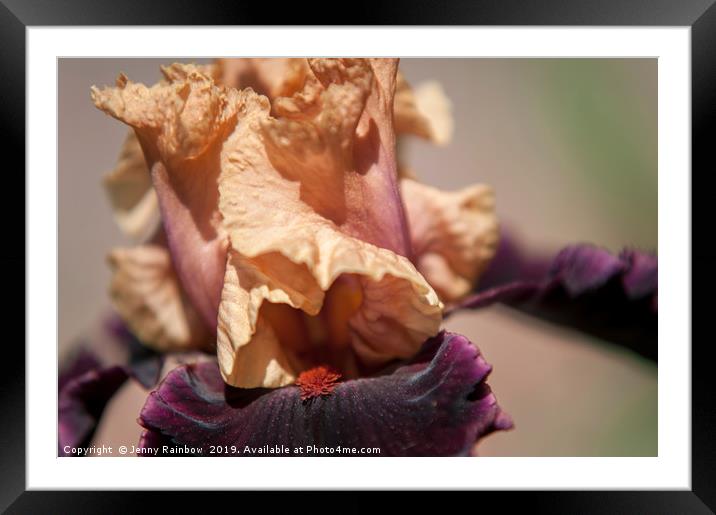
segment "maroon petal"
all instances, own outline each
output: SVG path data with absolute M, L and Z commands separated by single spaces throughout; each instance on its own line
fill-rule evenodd
M 474 345 L 463 336 L 443 332 L 427 341 L 419 355 L 385 375 L 342 382 L 328 395 L 302 402 L 299 387 L 291 386 L 273 390 L 258 389 L 248 390 L 233 388 L 224 384 L 216 364 L 208 362 L 180 367 L 172 371 L 149 397 L 140 415 L 140 423 L 148 430 L 143 436 L 139 447 L 179 446 L 200 447 L 207 456 L 213 446 L 228 455 L 247 455 L 247 448 L 278 450 L 267 455 L 292 455 L 296 447 L 303 447 L 302 455 L 322 455 L 345 456 L 345 453 L 321 453 L 317 448 L 380 448 L 379 456 L 422 456 L 467 455 L 477 440 L 496 430 L 512 428 L 512 421 L 499 407 L 485 380 L 491 369 Z
M 478 292 L 447 312 L 446 316 L 464 308 L 481 308 L 496 302 L 501 302 L 518 308 L 533 315 L 583 330 L 603 339 L 622 345 L 650 359 L 657 360 L 657 256 L 634 250 L 626 250 L 616 256 L 601 248 L 585 244 L 567 247 L 556 256 L 548 273 L 539 279 L 518 280 Z
M 162 365 L 162 357 L 141 344 L 127 329 L 119 318 L 112 316 L 103 322 L 99 335 L 79 345 L 73 357 L 61 367 L 58 380 L 58 456 L 73 455 L 66 449 L 83 447 L 89 444 L 106 405 L 128 377 L 132 377 L 147 389 L 157 384 Z M 114 361 L 107 356 L 122 356 Z
M 107 368 L 99 369 L 92 369 L 79 376 L 67 381 L 59 394 L 58 403 L 58 456 L 64 456 L 73 455 L 71 449 L 88 445 L 104 409 L 109 400 L 124 382 L 128 376 L 126 370 L 119 365 Z
M 646 297 L 653 294 L 655 298 L 658 287 L 658 266 L 656 256 L 632 250 L 625 250 L 620 257 L 626 264 L 626 268 L 623 278 L 623 286 L 626 293 L 630 298 L 635 299 Z M 654 306 L 656 310 L 656 302 Z
M 86 348 L 81 347 L 76 356 L 60 371 L 58 379 L 58 391 L 62 391 L 69 382 L 81 376 L 91 370 L 101 368 L 100 359 Z
M 574 245 L 563 249 L 555 258 L 549 274 L 560 283 L 571 297 L 576 297 L 604 286 L 613 278 L 617 278 L 626 273 L 627 264 L 618 257 L 601 248 L 585 245 Z
M 500 241 L 496 252 L 484 273 L 479 277 L 478 290 L 481 291 L 508 284 L 517 281 L 529 281 L 542 279 L 548 272 L 553 259 L 549 256 L 527 251 L 513 230 L 501 223 L 500 232 Z

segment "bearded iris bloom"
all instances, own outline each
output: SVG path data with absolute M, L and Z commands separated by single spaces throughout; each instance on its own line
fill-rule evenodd
M 644 260 L 626 257 L 615 266 L 597 249 L 582 246 L 570 260 L 560 256 L 545 276 L 468 294 L 500 273 L 499 233 L 491 188 L 482 184 L 447 193 L 416 181 L 397 159 L 396 138 L 408 132 L 442 144 L 451 133 L 448 103 L 435 86 L 414 92 L 397 71 L 397 59 L 222 60 L 210 66 L 174 65 L 163 69 L 164 80 L 150 88 L 120 75 L 116 87 L 91 90 L 96 107 L 132 127 L 119 162 L 106 181 L 119 224 L 131 234 L 147 235 L 139 245 L 110 252 L 112 301 L 127 330 L 115 329 L 113 335 L 130 349 L 144 348 L 144 355 L 127 349 L 125 363 L 106 368 L 99 360 L 66 373 L 60 392 L 61 443 L 86 441 L 107 397 L 128 377 L 140 379 L 152 390 L 140 415 L 143 448 L 185 445 L 228 449 L 249 446 L 379 447 L 382 455 L 462 455 L 472 453 L 479 438 L 512 425 L 485 382 L 491 368 L 468 339 L 441 330 L 442 318 L 456 309 L 480 307 L 494 301 L 538 303 L 562 286 L 567 293 L 556 304 L 573 303 L 618 281 L 628 302 L 649 298 L 655 315 L 655 273 L 642 272 Z M 159 385 L 153 386 L 162 357 L 190 351 L 201 353 L 202 359 L 172 369 Z

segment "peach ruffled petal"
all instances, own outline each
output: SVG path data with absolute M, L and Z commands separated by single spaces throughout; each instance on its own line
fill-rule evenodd
M 452 115 L 452 106 L 440 84 L 435 81 L 430 81 L 420 84 L 414 91 L 401 74 L 398 74 L 395 101 L 395 129 L 398 134 L 412 134 L 427 139 L 438 145 L 445 145 L 451 141 L 454 129 L 454 123 Z
M 218 87 L 195 65 L 175 65 L 162 69 L 166 80 L 151 87 L 131 82 L 121 74 L 117 81 L 117 87 L 102 89 L 92 88 L 92 98 L 98 108 L 133 127 L 143 150 L 159 202 L 164 227 L 176 270 L 187 293 L 208 326 L 215 328 L 226 257 L 225 236 L 221 233 L 220 216 L 217 209 L 219 162 L 223 140 L 235 126 L 240 94 L 237 90 Z
M 273 102 L 274 118 L 268 99 L 248 89 L 240 91 L 214 83 L 211 70 L 177 65 L 163 69 L 167 81 L 149 88 L 120 77 L 117 88 L 92 91 L 96 106 L 134 127 L 149 164 L 176 270 L 193 304 L 217 330 L 217 348 L 222 374 L 229 384 L 246 387 L 287 385 L 326 348 L 344 356 L 347 350 L 363 365 L 373 366 L 414 354 L 425 339 L 438 333 L 443 307 L 437 295 L 409 260 L 410 243 L 405 214 L 398 190 L 393 122 L 393 107 L 397 59 L 310 59 L 301 89 Z
M 149 244 L 130 248 L 113 249 L 108 258 L 113 274 L 110 289 L 110 293 L 114 306 L 130 328 L 142 342 L 156 350 L 163 351 L 212 348 L 213 340 L 193 308 L 184 296 L 173 268 L 168 250 L 160 245 Z
M 250 87 L 260 94 L 267 96 L 272 102 L 279 97 L 290 97 L 305 87 L 305 81 L 312 76 L 306 59 L 292 58 L 223 58 L 216 60 L 210 73 L 218 83 L 241 89 Z M 452 138 L 454 127 L 451 104 L 440 84 L 435 81 L 428 81 L 420 84 L 413 90 L 401 73 L 397 73 L 394 106 L 395 128 L 397 134 L 412 134 L 429 140 L 439 145 L 446 145 Z
M 426 278 L 444 302 L 451 302 L 468 293 L 495 254 L 499 238 L 499 229 L 494 207 L 494 194 L 488 186 L 474 185 L 455 192 L 444 192 L 410 179 L 402 179 L 401 187 L 410 225 L 412 244 L 418 269 Z
M 315 318 L 322 309 L 326 295 L 339 277 L 353 277 L 359 299 L 354 311 L 346 315 L 349 329 L 347 343 L 362 363 L 373 365 L 413 354 L 427 337 L 434 335 L 440 326 L 442 306 L 434 291 L 406 258 L 387 247 L 370 244 L 371 237 L 381 241 L 380 225 L 367 224 L 372 213 L 365 211 L 369 200 L 362 195 L 387 179 L 395 182 L 395 165 L 381 169 L 380 151 L 385 144 L 379 123 L 387 123 L 391 135 L 386 146 L 392 146 L 391 106 L 395 64 L 357 60 L 311 60 L 312 77 L 303 90 L 290 98 L 277 100 L 274 107 L 284 118 L 270 118 L 268 106 L 257 97 L 246 103 L 236 130 L 226 142 L 220 181 L 220 208 L 232 247 L 227 265 L 220 311 L 217 346 L 222 375 L 227 382 L 240 387 L 278 386 L 292 382 L 304 366 L 300 341 L 286 341 L 264 317 L 264 306 L 283 303 Z M 355 141 L 362 133 L 376 139 L 368 146 L 377 150 L 363 174 L 355 170 Z

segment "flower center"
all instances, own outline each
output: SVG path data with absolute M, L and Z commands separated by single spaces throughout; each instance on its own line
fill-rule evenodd
M 326 325 L 328 344 L 339 348 L 349 346 L 350 338 L 349 321 L 360 307 L 363 300 L 363 292 L 357 277 L 346 274 L 338 278 L 327 292 L 322 313 Z
M 299 375 L 296 381 L 296 385 L 301 389 L 301 400 L 308 400 L 316 397 L 329 395 L 337 385 L 338 380 L 342 377 L 340 374 L 325 366 L 319 366 L 303 372 Z

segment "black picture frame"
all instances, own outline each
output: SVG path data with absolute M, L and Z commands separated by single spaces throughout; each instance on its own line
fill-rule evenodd
M 0 258 L 3 274 L 5 334 L 11 337 L 3 343 L 3 365 L 0 369 L 0 406 L 4 421 L 0 426 L 0 508 L 12 513 L 114 513 L 141 512 L 152 505 L 145 501 L 157 494 L 135 492 L 25 491 L 25 353 L 19 341 L 24 338 L 25 276 L 33 272 L 25 267 L 25 230 L 18 220 L 24 211 L 25 187 L 24 171 L 25 105 L 25 28 L 32 25 L 293 25 L 301 23 L 311 25 L 514 25 L 691 26 L 692 120 L 692 277 L 692 345 L 692 491 L 533 492 L 472 493 L 469 502 L 477 510 L 493 504 L 503 510 L 525 503 L 533 511 L 556 513 L 713 513 L 716 509 L 716 437 L 716 396 L 713 384 L 712 338 L 706 337 L 706 319 L 711 307 L 709 302 L 694 303 L 698 294 L 705 298 L 716 286 L 713 264 L 716 258 L 710 233 L 712 210 L 703 198 L 710 193 L 714 174 L 712 142 L 716 108 L 716 0 L 612 0 L 599 2 L 584 0 L 524 0 L 454 1 L 449 4 L 428 0 L 358 3 L 344 7 L 344 14 L 339 16 L 335 2 L 312 2 L 310 13 L 304 3 L 286 4 L 267 10 L 264 3 L 239 1 L 127 0 L 110 2 L 105 0 L 0 0 L 0 68 L 4 75 L 0 85 L 1 155 L 5 156 L 4 187 L 12 192 L 0 204 L 6 247 Z M 175 492 L 161 500 L 164 511 L 190 511 L 193 505 L 184 493 Z M 285 503 L 289 506 L 326 506 L 324 497 L 311 497 L 298 502 L 279 496 L 272 498 L 272 510 Z M 371 510 L 375 500 L 363 498 L 332 506 L 333 510 L 348 507 L 353 511 Z M 242 495 L 242 503 L 252 504 L 252 494 L 211 494 L 211 505 L 235 495 Z M 423 504 L 422 494 L 413 494 L 411 500 Z M 48 85 L 48 95 L 54 94 L 54 85 Z M 702 239 L 693 238 L 700 228 Z M 460 503 L 462 494 L 451 502 Z

